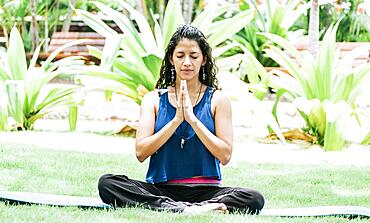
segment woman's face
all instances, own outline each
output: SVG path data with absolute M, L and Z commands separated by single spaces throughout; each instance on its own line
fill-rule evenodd
M 195 78 L 198 80 L 199 73 L 201 66 L 205 64 L 206 61 L 198 44 L 196 41 L 187 39 L 181 39 L 178 43 L 174 50 L 171 60 L 171 64 L 175 66 L 176 74 L 178 78 L 189 81 Z

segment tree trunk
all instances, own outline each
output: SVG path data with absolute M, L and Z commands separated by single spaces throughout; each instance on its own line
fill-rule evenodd
M 49 36 L 48 38 L 49 32 L 48 16 L 49 8 L 47 3 L 45 6 L 45 12 L 46 10 L 44 17 L 44 31 L 45 29 L 44 36 L 45 41 L 44 44 L 44 52 L 47 52 L 48 51 L 49 41 Z
M 73 9 L 74 8 L 76 4 L 76 0 L 70 0 L 70 4 L 74 7 L 73 8 L 70 7 L 68 8 L 68 12 L 64 21 L 62 29 L 62 32 L 67 32 L 69 31 L 72 20 L 73 14 Z
M 319 48 L 319 7 L 318 0 L 312 0 L 312 4 L 310 9 L 309 26 L 309 33 L 308 31 L 309 39 L 309 50 L 313 57 L 316 58 L 317 58 L 317 56 Z
M 193 0 L 181 0 L 182 10 L 184 18 L 184 20 L 186 24 L 190 24 L 192 20 L 193 6 Z
M 60 13 L 59 10 L 55 10 L 57 11 L 54 13 L 58 13 L 57 16 L 58 20 L 57 18 L 57 23 L 53 28 L 52 32 L 50 33 L 53 33 L 57 31 L 58 26 L 60 17 Z M 56 0 L 56 4 L 55 8 L 59 9 L 60 3 L 60 1 L 58 0 Z M 53 12 L 55 11 L 51 10 L 53 14 Z
M 30 30 L 32 41 L 32 45 L 31 52 L 33 52 L 35 50 L 39 43 L 39 36 L 38 32 L 37 23 L 36 12 L 37 4 L 36 0 L 31 0 L 31 25 Z

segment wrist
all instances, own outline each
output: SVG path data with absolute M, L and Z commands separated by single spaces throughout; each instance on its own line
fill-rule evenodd
M 188 120 L 187 121 L 193 128 L 198 125 L 199 120 L 198 120 L 196 116 L 192 117 L 194 118 L 191 118 Z
M 182 120 L 179 119 L 175 117 L 175 118 L 171 120 L 172 125 L 173 125 L 177 127 L 182 123 Z

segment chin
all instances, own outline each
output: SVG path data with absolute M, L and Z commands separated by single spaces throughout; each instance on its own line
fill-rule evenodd
M 181 79 L 184 80 L 190 81 L 191 80 L 198 78 L 196 75 L 191 75 L 193 74 L 189 75 L 181 75 Z

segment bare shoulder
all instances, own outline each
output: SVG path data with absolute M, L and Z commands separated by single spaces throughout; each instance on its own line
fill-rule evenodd
M 223 91 L 219 90 L 215 90 L 215 92 L 213 94 L 213 102 L 215 106 L 217 106 L 222 105 L 220 106 L 228 105 L 230 104 L 230 100 L 228 96 Z
M 224 112 L 228 112 L 227 113 L 231 112 L 231 103 L 229 98 L 223 91 L 219 90 L 215 90 L 212 97 L 211 106 L 212 113 L 214 117 L 216 113 L 220 114 L 224 114 Z
M 142 107 L 146 107 L 146 108 L 150 107 L 154 107 L 158 104 L 159 96 L 158 91 L 154 90 L 155 91 L 151 91 L 145 94 L 142 101 L 141 106 Z
M 159 95 L 157 90 L 154 90 L 149 92 L 144 95 L 144 99 L 158 99 Z

